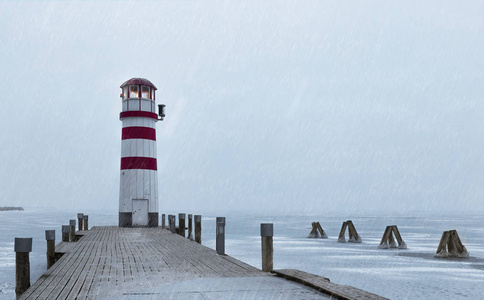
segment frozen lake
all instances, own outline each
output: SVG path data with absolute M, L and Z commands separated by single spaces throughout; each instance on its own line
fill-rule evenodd
M 407 212 L 403 214 L 390 214 L 382 212 L 368 212 L 356 213 L 330 212 L 308 215 L 293 215 L 285 213 L 202 213 L 202 244 L 215 249 L 215 216 L 226 216 L 226 253 L 256 267 L 261 268 L 259 223 L 274 223 L 274 269 L 290 268 L 298 269 L 330 278 L 333 282 L 350 285 L 393 299 L 454 299 L 458 298 L 481 299 L 484 292 L 484 213 L 437 213 Z M 32 282 L 42 275 L 46 267 L 44 230 L 56 229 L 56 240 L 60 241 L 60 227 L 76 217 L 76 211 L 66 212 L 43 209 L 27 210 L 22 212 L 0 212 L 0 252 L 0 299 L 14 299 L 15 269 L 15 256 L 13 250 L 14 237 L 34 237 L 33 251 L 30 255 Z M 455 228 L 471 256 L 467 259 L 438 259 L 433 257 L 443 231 Z M 397 225 L 409 249 L 404 250 L 392 249 L 377 249 L 386 225 Z M 363 240 L 361 244 L 336 242 L 343 221 L 351 219 Z M 89 216 L 90 226 L 117 224 L 117 212 L 86 212 Z M 307 239 L 313 221 L 318 221 L 328 235 L 329 239 Z M 179 212 L 165 212 L 170 215 Z M 201 212 L 185 212 L 196 214 Z

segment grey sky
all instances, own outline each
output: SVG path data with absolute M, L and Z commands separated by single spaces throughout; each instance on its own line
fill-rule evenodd
M 0 178 L 1 188 L 0 205 L 57 206 L 87 210 L 92 207 L 117 210 L 118 202 L 121 134 L 119 85 L 131 77 L 146 77 L 158 87 L 157 102 L 167 104 L 166 119 L 157 125 L 160 210 L 191 210 L 216 208 L 224 210 L 250 209 L 315 211 L 383 209 L 436 210 L 484 210 L 484 76 L 484 5 L 482 1 L 351 1 L 344 3 L 329 1 L 236 1 L 63 2 L 0 2 L 0 79 L 2 87 Z

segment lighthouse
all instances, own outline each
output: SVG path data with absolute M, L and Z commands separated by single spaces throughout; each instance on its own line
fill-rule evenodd
M 158 227 L 158 193 L 157 170 L 156 123 L 164 117 L 163 109 L 164 105 L 159 105 L 159 115 L 156 114 L 155 93 L 157 89 L 149 80 L 142 78 L 132 78 L 121 85 L 122 112 L 119 114 L 122 125 L 121 158 L 119 205 L 119 227 Z

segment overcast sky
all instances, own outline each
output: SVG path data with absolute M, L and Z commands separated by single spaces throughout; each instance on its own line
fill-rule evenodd
M 88 211 L 95 208 L 118 211 L 121 133 L 119 85 L 133 77 L 146 77 L 158 87 L 157 102 L 166 104 L 166 119 L 157 124 L 160 212 L 175 211 L 262 209 L 266 211 L 401 210 L 484 210 L 484 1 L 213 1 L 168 1 L 130 2 L 4 1 L 0 3 L 0 75 L 2 103 L 0 113 L 0 204 L 33 207 L 57 206 Z

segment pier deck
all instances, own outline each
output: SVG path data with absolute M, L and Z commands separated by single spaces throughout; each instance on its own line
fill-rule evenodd
M 262 271 L 229 256 L 218 256 L 216 251 L 160 228 L 139 228 L 93 227 L 92 230 L 77 232 L 83 237 L 77 242 L 59 243 L 56 248 L 56 252 L 63 253 L 62 257 L 48 270 L 22 295 L 20 299 L 165 299 L 169 298 L 182 299 L 302 299 L 322 299 L 330 297 L 316 290 Z M 371 298 L 376 295 L 367 293 Z

